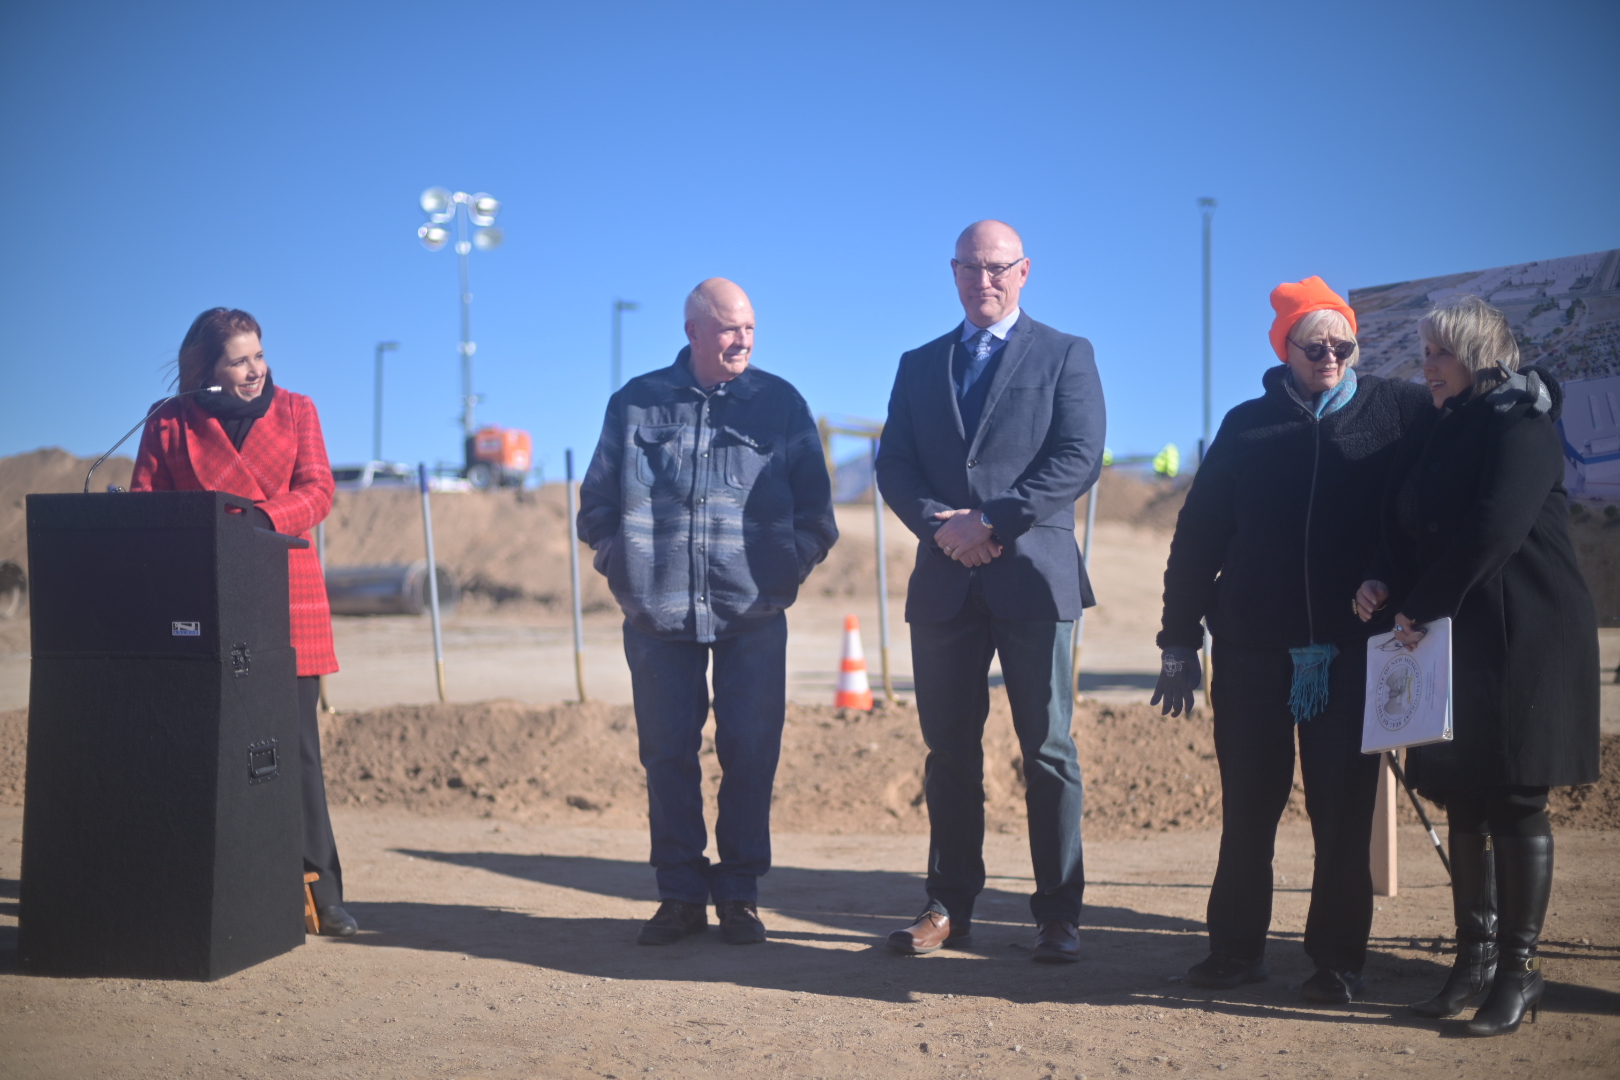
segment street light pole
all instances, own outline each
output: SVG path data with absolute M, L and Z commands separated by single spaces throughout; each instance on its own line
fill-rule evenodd
M 458 238 L 455 248 L 459 263 L 460 303 L 460 342 L 462 397 L 462 424 L 465 436 L 470 438 L 476 429 L 475 416 L 476 401 L 473 389 L 472 365 L 476 344 L 472 339 L 470 323 L 471 294 L 469 257 L 472 245 L 467 237 L 467 222 L 465 214 L 457 214 Z
M 621 357 L 622 331 L 622 313 L 626 311 L 636 311 L 640 307 L 637 302 L 615 299 L 612 310 L 611 373 L 610 393 L 616 392 L 622 384 Z
M 399 342 L 378 342 L 375 347 L 375 375 L 373 461 L 382 461 L 383 388 L 384 378 L 384 352 L 399 350 Z
M 493 225 L 502 205 L 497 200 L 485 193 L 472 194 L 435 187 L 422 193 L 419 202 L 430 221 L 417 229 L 419 238 L 430 251 L 441 250 L 451 237 L 444 225 L 453 219 L 457 222 L 455 250 L 458 256 L 460 291 L 460 343 L 462 404 L 461 421 L 465 437 L 470 438 L 476 429 L 475 412 L 477 397 L 473 390 L 472 359 L 477 347 L 471 336 L 470 317 L 471 300 L 469 255 L 472 250 L 491 251 L 500 246 L 504 234 Z
M 1211 321 L 1211 226 L 1213 213 L 1217 204 L 1215 198 L 1203 197 L 1198 200 L 1202 219 L 1202 364 L 1203 390 L 1202 439 L 1200 445 L 1200 464 L 1212 439 L 1212 344 Z

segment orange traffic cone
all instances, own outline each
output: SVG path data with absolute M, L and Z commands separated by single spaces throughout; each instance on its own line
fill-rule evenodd
M 846 707 L 870 711 L 873 707 L 873 695 L 869 685 L 860 636 L 858 620 L 855 615 L 848 615 L 846 619 L 840 671 L 834 707 Z

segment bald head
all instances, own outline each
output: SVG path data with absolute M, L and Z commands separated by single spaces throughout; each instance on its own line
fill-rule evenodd
M 972 254 L 977 248 L 989 247 L 1010 253 L 1012 258 L 1023 257 L 1022 237 L 1009 225 L 993 218 L 972 223 L 959 234 L 955 248 L 957 259 L 964 262 L 972 261 Z
M 706 388 L 731 380 L 746 370 L 752 350 L 755 321 L 752 305 L 746 293 L 732 281 L 716 277 L 701 282 L 688 296 L 685 303 L 685 330 L 691 349 L 691 364 L 693 376 L 700 385 Z
M 1018 310 L 1021 290 L 1028 278 L 1030 262 L 1024 255 L 1021 237 L 1010 225 L 996 220 L 983 220 L 968 226 L 957 239 L 952 266 L 959 297 L 968 321 L 981 328 L 987 328 L 1003 320 Z

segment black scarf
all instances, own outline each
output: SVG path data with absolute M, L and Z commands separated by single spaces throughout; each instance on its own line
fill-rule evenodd
M 197 394 L 194 399 L 206 411 L 218 419 L 235 449 L 240 452 L 247 436 L 255 421 L 267 413 L 275 394 L 275 388 L 271 375 L 266 371 L 264 386 L 259 395 L 249 402 L 228 391 L 220 394 Z

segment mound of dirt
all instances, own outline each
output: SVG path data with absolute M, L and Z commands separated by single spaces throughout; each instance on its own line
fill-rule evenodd
M 397 706 L 328 717 L 323 734 L 327 794 L 333 805 L 401 808 L 427 815 L 475 815 L 537 823 L 597 824 L 628 829 L 646 824 L 646 794 L 631 708 L 597 703 L 533 706 L 507 700 L 466 705 Z M 924 750 L 912 707 L 880 709 L 870 713 L 789 704 L 773 808 L 773 827 L 783 831 L 823 834 L 927 832 L 927 817 L 922 795 Z M 1074 731 L 1085 781 L 1085 835 L 1100 839 L 1220 827 L 1221 791 L 1208 717 L 1162 718 L 1155 708 L 1082 703 L 1076 710 Z M 1015 834 L 1025 829 L 1021 759 L 1003 692 L 995 692 L 985 740 L 986 827 Z M 1596 785 L 1554 791 L 1552 814 L 1558 828 L 1620 829 L 1620 735 L 1603 741 L 1602 780 Z M 0 712 L 0 804 L 22 804 L 27 711 Z M 719 774 L 710 727 L 700 752 L 711 821 Z M 1302 819 L 1304 802 L 1297 785 L 1284 819 Z M 1401 820 L 1416 820 L 1403 798 Z
M 46 448 L 0 459 L 0 561 L 13 561 L 26 569 L 27 558 L 25 495 L 35 493 L 69 493 L 82 491 L 86 472 L 95 459 L 83 459 L 57 448 Z M 129 457 L 113 457 L 103 463 L 95 473 L 93 490 L 105 491 L 108 483 L 128 487 L 134 462 Z
M 528 821 L 591 820 L 618 828 L 646 823 L 645 781 L 638 759 L 633 711 L 625 706 L 563 704 L 538 708 L 504 700 L 469 706 L 402 706 L 334 717 L 324 747 L 329 798 L 352 805 L 397 805 L 423 812 L 474 812 Z M 925 753 L 913 709 L 904 707 L 862 712 L 790 704 L 773 806 L 773 827 L 787 831 L 832 834 L 875 832 L 923 833 L 928 828 L 922 788 Z M 1152 830 L 1214 827 L 1220 819 L 1219 783 L 1209 725 L 1202 717 L 1168 720 L 1142 706 L 1098 706 L 1087 703 L 1077 711 L 1074 730 L 1087 778 L 1086 827 L 1099 836 L 1118 836 Z M 1003 692 L 996 692 L 985 740 L 987 826 L 1002 831 L 1022 831 L 1025 805 L 1020 755 Z M 711 809 L 720 776 L 710 727 L 700 752 Z
M 422 812 L 473 812 L 528 821 L 580 820 L 589 814 L 614 827 L 640 826 L 646 822 L 645 782 L 637 753 L 634 715 L 631 707 L 567 703 L 541 707 L 499 700 L 471 705 L 402 706 L 333 716 L 323 741 L 329 798 L 350 805 L 399 805 Z M 828 834 L 872 832 L 924 833 L 923 765 L 926 754 L 912 706 L 868 712 L 789 704 L 773 804 L 773 826 L 786 831 Z M 1221 817 L 1221 785 L 1207 713 L 1170 719 L 1151 706 L 1080 702 L 1072 727 L 1085 780 L 1086 833 L 1106 840 L 1155 831 L 1219 828 Z M 1022 833 L 1025 819 L 1022 761 L 1004 691 L 995 690 L 984 742 L 987 828 Z M 1602 780 L 1596 785 L 1555 790 L 1550 812 L 1564 828 L 1620 828 L 1620 735 L 1604 738 Z M 720 777 L 710 721 L 700 754 L 711 821 Z M 1305 818 L 1298 773 L 1284 820 Z M 1404 797 L 1397 805 L 1401 822 L 1416 822 L 1416 815 Z M 1425 806 L 1433 819 L 1444 819 L 1434 806 Z
M 432 500 L 437 561 L 455 570 L 472 605 L 540 604 L 551 609 L 569 602 L 568 544 L 571 533 L 566 518 L 566 498 L 562 484 L 550 484 L 538 489 L 436 494 Z M 414 491 L 376 489 L 360 492 L 338 492 L 326 526 L 328 564 L 338 566 L 409 562 L 423 557 L 425 549 L 419 498 Z M 54 448 L 0 459 L 0 560 L 10 559 L 26 566 L 26 537 L 23 495 L 34 492 L 79 491 L 90 461 Z M 874 593 L 875 563 L 872 514 L 869 503 L 839 506 L 842 539 L 804 587 L 812 595 L 858 597 Z M 1184 494 L 1185 482 L 1165 481 L 1111 468 L 1104 472 L 1098 504 L 1099 519 L 1155 528 L 1172 527 Z M 891 596 L 903 597 L 917 542 L 891 513 L 887 518 L 886 542 Z M 589 566 L 589 550 L 582 571 L 583 603 L 587 610 L 607 609 L 613 602 L 604 579 Z M 98 491 L 110 483 L 128 486 L 132 459 L 121 457 L 108 460 L 95 475 Z M 1083 521 L 1084 499 L 1076 510 Z
M 1143 528 L 1173 530 L 1192 478 L 1189 474 L 1169 480 L 1136 469 L 1108 468 L 1103 470 L 1097 486 L 1097 519 L 1101 521 L 1115 521 Z M 1077 521 L 1083 530 L 1087 495 L 1076 506 Z

